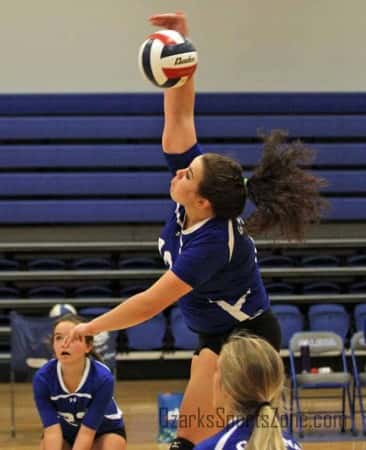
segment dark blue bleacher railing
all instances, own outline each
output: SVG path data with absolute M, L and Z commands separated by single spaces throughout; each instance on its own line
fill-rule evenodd
M 168 198 L 169 178 L 159 144 L 162 128 L 162 94 L 56 94 L 0 95 L 0 224 L 73 223 L 160 223 L 165 220 L 170 202 Z M 229 93 L 225 94 L 198 94 L 196 110 L 198 135 L 206 151 L 218 151 L 239 159 L 248 174 L 261 156 L 261 146 L 257 137 L 257 130 L 268 131 L 273 128 L 288 129 L 291 139 L 301 138 L 317 150 L 317 157 L 312 168 L 314 172 L 328 180 L 329 186 L 323 190 L 330 200 L 331 206 L 326 219 L 332 221 L 366 220 L 366 93 L 322 93 L 244 94 Z

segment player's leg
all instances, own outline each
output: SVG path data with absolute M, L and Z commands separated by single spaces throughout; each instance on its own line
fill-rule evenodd
M 221 420 L 217 415 L 217 411 L 213 404 L 213 378 L 216 368 L 218 355 L 208 348 L 203 348 L 198 355 L 193 356 L 191 367 L 191 372 L 190 379 L 186 388 L 180 409 L 178 430 L 177 434 L 178 438 L 172 443 L 170 449 L 185 450 L 193 449 L 193 445 L 214 434 L 218 431 L 217 423 Z
M 96 438 L 94 442 L 91 450 L 126 450 L 126 442 L 125 438 L 117 434 L 113 433 L 105 433 Z

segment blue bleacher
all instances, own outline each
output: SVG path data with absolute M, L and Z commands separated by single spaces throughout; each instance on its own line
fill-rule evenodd
M 0 95 L 0 224 L 43 224 L 162 223 L 166 218 L 170 202 L 168 195 L 169 176 L 160 147 L 160 141 L 163 123 L 162 112 L 162 94 L 38 94 Z M 202 93 L 197 95 L 196 120 L 198 135 L 206 151 L 217 151 L 239 159 L 248 175 L 260 158 L 262 147 L 257 136 L 258 130 L 269 131 L 274 128 L 288 129 L 291 140 L 301 138 L 318 152 L 311 170 L 317 175 L 327 179 L 329 184 L 323 189 L 331 204 L 326 221 L 366 221 L 366 119 L 366 93 L 314 93 L 242 94 L 238 93 L 216 94 Z

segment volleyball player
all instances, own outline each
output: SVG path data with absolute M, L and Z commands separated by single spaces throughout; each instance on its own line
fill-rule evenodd
M 194 118 L 195 91 L 193 77 L 183 87 L 164 90 L 164 125 L 162 144 L 169 168 L 173 176 L 170 187 L 170 194 L 175 204 L 159 238 L 159 249 L 168 269 L 151 287 L 133 296 L 107 313 L 87 323 L 74 328 L 68 339 L 97 334 L 102 331 L 128 328 L 147 320 L 178 301 L 188 327 L 199 335 L 200 344 L 192 360 L 190 379 L 186 388 L 180 411 L 182 417 L 198 417 L 198 411 L 204 416 L 215 414 L 212 398 L 212 380 L 221 348 L 225 340 L 233 331 L 244 330 L 263 337 L 278 351 L 281 339 L 279 324 L 271 310 L 258 265 L 255 244 L 250 236 L 277 228 L 284 237 L 302 240 L 306 224 L 319 220 L 323 204 L 319 196 L 320 180 L 298 166 L 309 159 L 309 152 L 299 143 L 285 144 L 283 133 L 273 132 L 265 139 L 263 156 L 250 179 L 243 180 L 241 165 L 231 159 L 217 154 L 203 153 L 197 139 Z M 199 420 L 193 421 L 187 426 L 178 428 L 178 437 L 171 445 L 170 449 L 192 449 L 194 445 L 215 432 L 215 428 L 203 426 Z M 149 20 L 152 25 L 176 30 L 187 37 L 188 31 L 186 16 L 182 13 L 153 15 Z M 257 207 L 246 222 L 240 217 L 248 197 Z
M 107 450 L 126 450 L 126 436 L 122 414 L 113 397 L 114 381 L 113 376 L 109 368 L 93 357 L 93 338 L 90 336 L 65 344 L 65 338 L 69 333 L 81 321 L 76 315 L 65 315 L 55 323 L 52 340 L 55 357 L 39 369 L 34 376 L 33 383 L 34 397 L 43 425 L 43 434 L 40 445 L 40 450 Z

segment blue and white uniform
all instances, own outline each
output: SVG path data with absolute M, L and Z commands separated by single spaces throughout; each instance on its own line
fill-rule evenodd
M 183 229 L 185 217 L 185 209 L 177 203 L 173 212 L 166 222 L 159 239 L 159 250 L 165 262 L 180 279 L 192 286 L 193 290 L 178 301 L 188 327 L 198 333 L 213 335 L 223 334 L 233 329 L 239 322 L 256 317 L 269 309 L 269 300 L 260 275 L 254 242 L 244 231 L 244 224 L 241 218 L 234 220 L 224 220 L 216 218 L 207 219 L 187 229 Z M 194 158 L 202 154 L 200 147 L 197 143 L 189 150 L 182 154 L 165 154 L 170 169 L 173 174 L 179 169 L 186 168 Z
M 122 413 L 113 397 L 114 383 L 113 375 L 107 366 L 91 358 L 87 358 L 85 368 L 80 383 L 75 392 L 69 392 L 63 381 L 61 365 L 57 359 L 53 359 L 48 362 L 37 371 L 33 379 L 33 385 L 34 397 L 44 428 L 60 423 L 64 439 L 73 444 L 81 424 L 96 431 L 98 435 L 124 429 Z
M 244 450 L 251 436 L 254 424 L 254 420 L 248 421 L 238 419 L 232 421 L 218 433 L 196 445 L 193 450 Z M 301 446 L 287 433 L 283 433 L 283 441 L 287 450 L 301 450 Z

